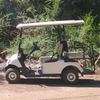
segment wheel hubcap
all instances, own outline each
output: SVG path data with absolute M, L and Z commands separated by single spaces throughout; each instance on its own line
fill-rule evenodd
M 17 77 L 16 73 L 12 72 L 10 73 L 9 74 L 9 79 L 11 80 L 15 80 Z
M 72 82 L 75 81 L 76 77 L 75 74 L 71 73 L 70 72 L 67 76 L 68 81 Z

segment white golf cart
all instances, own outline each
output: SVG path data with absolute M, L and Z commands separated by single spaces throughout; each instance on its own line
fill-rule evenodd
M 89 59 L 89 57 L 87 55 L 78 53 L 76 52 L 70 52 L 69 53 L 68 48 L 69 50 L 67 41 L 61 41 L 57 44 L 57 48 L 55 54 L 53 51 L 49 51 L 49 52 L 53 52 L 53 55 L 51 56 L 41 56 L 39 59 L 41 66 L 40 68 L 35 69 L 29 68 L 31 67 L 26 67 L 24 62 L 35 50 L 39 50 L 39 49 L 35 43 L 33 43 L 34 45 L 35 46 L 30 54 L 26 54 L 23 52 L 23 48 L 21 48 L 22 33 L 23 29 L 21 28 L 28 28 L 41 27 L 58 26 L 71 25 L 75 25 L 84 24 L 84 21 L 82 20 L 70 20 L 66 21 L 57 21 L 45 22 L 35 23 L 21 24 L 17 25 L 17 27 L 20 31 L 19 46 L 19 48 L 18 53 L 15 54 L 11 56 L 7 62 L 7 63 L 4 69 L 5 69 L 6 73 L 6 80 L 10 83 L 15 83 L 19 81 L 20 79 L 20 75 L 24 75 L 26 77 L 56 77 L 60 76 L 64 81 L 64 82 L 69 83 L 77 83 L 79 78 L 78 74 L 80 73 L 81 75 L 88 74 L 94 74 L 95 69 L 94 67 L 94 70 L 91 70 L 81 66 L 77 60 L 73 60 L 76 59 Z M 57 55 L 57 57 L 54 56 Z

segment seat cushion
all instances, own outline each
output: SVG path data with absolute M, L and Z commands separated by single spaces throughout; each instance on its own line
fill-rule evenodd
M 50 61 L 50 60 L 52 56 L 41 56 L 39 59 L 39 61 L 42 63 L 46 63 L 44 62 Z M 53 57 L 52 60 L 54 60 L 59 59 L 57 57 Z

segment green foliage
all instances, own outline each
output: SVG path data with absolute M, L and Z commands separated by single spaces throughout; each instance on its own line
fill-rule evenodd
M 38 16 L 38 19 L 35 19 L 40 22 L 51 21 L 59 20 L 59 16 L 61 11 L 60 6 L 60 5 L 64 3 L 63 1 L 59 0 L 46 0 L 45 3 L 45 5 L 43 5 L 45 12 Z M 54 42 L 55 41 L 56 42 L 60 40 L 63 40 L 59 38 L 61 37 L 62 38 L 63 34 L 60 28 L 58 27 L 56 27 L 59 32 L 59 34 L 54 27 L 47 27 L 45 28 L 38 28 L 34 29 L 41 33 L 44 34 L 44 35 L 46 39 L 50 39 Z M 42 30 L 42 31 L 39 30 L 43 29 Z
M 49 21 L 62 20 L 71 20 L 80 19 L 85 20 L 85 24 L 80 26 L 76 26 L 72 27 L 73 26 L 67 26 L 65 30 L 66 31 L 64 35 L 59 28 L 60 27 L 56 27 L 59 31 L 59 33 L 57 33 L 54 27 L 38 28 L 27 30 L 30 34 L 29 37 L 27 37 L 23 38 L 23 42 L 22 47 L 24 48 L 25 52 L 30 52 L 33 46 L 32 42 L 38 41 L 38 44 L 42 50 L 42 54 L 38 51 L 31 56 L 35 57 L 39 57 L 39 55 L 41 55 L 46 51 L 50 50 L 54 50 L 55 48 L 56 43 L 61 39 L 62 40 L 67 40 L 74 46 L 78 45 L 79 46 L 84 46 L 86 47 L 90 45 L 92 43 L 96 51 L 100 53 L 100 16 L 98 8 L 99 10 L 100 8 L 100 1 L 98 0 L 55 0 L 0 0 L 0 34 L 4 34 L 2 35 L 6 36 L 7 32 L 2 30 L 6 30 L 5 26 L 9 24 L 10 16 L 7 12 L 8 9 L 1 3 L 7 1 L 8 1 L 9 6 L 19 21 L 20 23 L 39 22 Z M 15 40 L 15 37 L 14 40 L 9 43 L 11 43 L 10 45 L 13 53 L 15 53 L 18 49 L 18 45 L 19 41 L 17 36 Z M 6 49 L 1 44 L 0 44 L 2 48 Z M 85 50 L 89 51 L 88 49 Z
M 22 43 L 21 48 L 25 49 L 24 50 L 24 53 L 30 53 L 34 47 L 33 43 L 37 43 L 38 47 L 42 50 L 40 52 L 39 50 L 34 52 L 31 56 L 32 57 L 36 59 L 37 59 L 47 51 L 54 50 L 55 50 L 56 44 L 53 43 L 55 42 L 53 42 L 49 39 L 44 38 L 44 36 L 42 35 L 37 36 L 33 36 L 33 37 L 29 35 L 26 37 L 25 34 L 22 40 Z M 19 36 L 17 36 L 17 38 L 10 42 L 10 46 L 9 50 L 11 50 L 10 54 L 12 55 L 13 54 L 17 52 L 18 50 L 19 40 Z M 48 55 L 53 55 L 51 53 Z
M 46 18 L 48 18 L 52 20 L 53 20 L 57 19 L 59 14 L 61 11 L 60 7 L 59 7 L 61 3 L 62 5 L 63 1 L 58 0 L 54 0 L 50 1 L 52 0 L 47 0 L 46 3 L 46 5 L 44 6 Z M 51 2 L 52 5 L 51 6 L 49 5 Z
M 11 55 L 15 54 L 18 50 L 19 41 L 19 37 L 17 35 L 17 37 L 12 40 L 14 41 L 10 41 L 10 45 L 8 49 L 9 50 L 11 50 L 10 55 Z
M 5 41 L 1 42 L 0 43 L 0 51 L 5 50 L 6 50 L 8 46 L 7 42 L 3 42 Z
M 0 18 L 0 24 L 1 22 L 0 26 L 0 30 L 1 32 L 3 28 L 9 26 L 9 22 L 10 24 L 9 19 L 10 15 L 13 15 L 11 14 L 7 14 L 3 16 Z
M 80 26 L 73 26 L 75 27 L 70 26 L 66 27 L 67 31 L 69 34 L 69 41 L 71 45 L 72 43 L 72 46 L 75 46 L 78 47 L 76 46 L 85 47 L 86 54 L 89 54 L 90 56 L 90 46 L 93 45 L 94 51 L 93 50 L 94 59 L 96 60 L 98 56 L 100 53 L 100 40 L 99 42 L 100 38 L 100 33 L 94 24 L 94 21 L 96 17 L 95 17 L 91 15 L 92 13 L 91 11 L 88 15 L 87 13 L 86 15 L 81 17 L 80 19 L 83 19 L 85 22 L 85 24 Z M 82 53 L 82 48 L 81 50 L 79 49 L 78 48 L 79 53 L 81 51 Z M 88 66 L 90 66 L 89 63 Z
M 84 25 L 76 26 L 75 27 L 71 26 L 67 27 L 68 32 L 70 32 L 69 36 L 70 34 L 70 40 L 69 38 L 70 42 L 72 41 L 74 43 L 76 41 L 81 43 L 85 45 L 95 44 L 94 43 L 93 38 L 96 37 L 92 34 L 94 34 L 95 28 L 93 25 L 93 24 L 95 17 L 91 16 L 91 14 L 93 12 L 89 12 L 91 13 L 85 15 L 86 16 L 84 16 L 79 19 L 83 19 L 85 22 L 85 24 Z
M 22 48 L 24 48 L 24 52 L 28 53 L 31 52 L 32 48 L 34 48 L 34 47 L 33 43 L 37 43 L 38 46 L 41 50 L 41 52 L 39 51 L 34 52 L 32 55 L 33 58 L 38 58 L 42 55 L 47 51 L 54 50 L 55 49 L 55 45 L 54 42 L 53 42 L 49 39 L 44 38 L 44 36 L 42 35 L 40 35 L 32 37 L 29 35 L 27 38 L 23 39 Z
M 11 24 L 12 22 L 11 22 L 11 17 L 10 17 L 12 15 L 12 13 L 7 13 L 7 9 L 5 8 L 4 3 L 5 1 L 0 0 L 0 41 L 4 41 L 4 42 L 7 41 L 6 39 L 7 39 L 7 37 L 10 37 L 8 35 L 11 35 L 12 33 L 9 33 L 9 30 L 6 28 L 11 26 L 10 24 Z M 9 41 L 9 40 L 8 41 Z

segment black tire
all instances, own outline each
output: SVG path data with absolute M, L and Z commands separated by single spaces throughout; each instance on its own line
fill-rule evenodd
M 74 70 L 68 70 L 64 72 L 62 76 L 63 79 L 65 83 L 69 83 L 74 84 L 72 83 L 77 83 L 79 78 L 78 73 Z
M 6 72 L 6 80 L 10 83 L 17 83 L 20 79 L 20 74 L 18 70 L 13 68 L 9 68 Z

